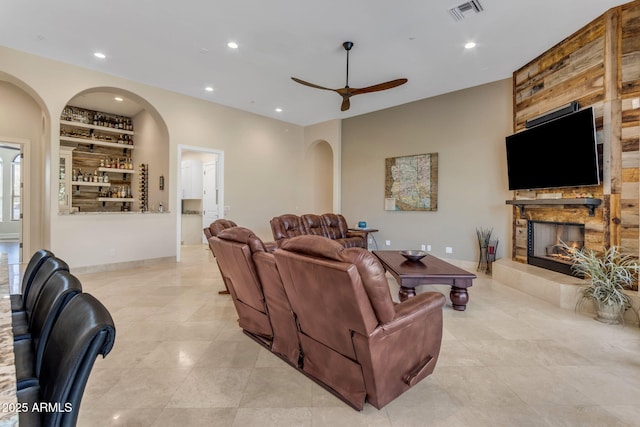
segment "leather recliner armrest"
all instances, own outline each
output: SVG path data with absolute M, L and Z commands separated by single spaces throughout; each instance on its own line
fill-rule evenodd
M 367 233 L 360 231 L 348 231 L 347 233 L 347 237 L 361 237 L 364 239 Z
M 383 326 L 386 328 L 394 324 L 403 322 L 403 319 L 408 319 L 421 316 L 433 310 L 442 310 L 442 308 L 446 302 L 446 298 L 441 293 L 435 292 L 425 292 L 408 299 L 401 303 L 395 305 L 395 314 L 394 319 Z
M 265 249 L 267 252 L 271 252 L 275 251 L 278 247 L 277 243 L 275 241 L 271 241 L 269 242 L 263 242 Z

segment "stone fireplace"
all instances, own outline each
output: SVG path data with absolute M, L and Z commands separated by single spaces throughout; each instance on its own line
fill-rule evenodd
M 571 248 L 582 249 L 585 243 L 585 224 L 563 222 L 541 221 L 531 220 L 527 222 L 527 263 L 536 266 L 565 274 L 572 275 L 570 256 L 564 247 L 564 243 Z

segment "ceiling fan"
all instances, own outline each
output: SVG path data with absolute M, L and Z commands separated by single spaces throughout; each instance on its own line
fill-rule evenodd
M 394 80 L 362 88 L 353 88 L 349 87 L 349 52 L 355 43 L 347 41 L 342 44 L 347 53 L 346 72 L 346 84 L 344 88 L 334 89 L 329 88 L 310 83 L 294 77 L 290 78 L 298 83 L 314 88 L 325 90 L 333 91 L 339 94 L 343 99 L 341 107 L 341 111 L 347 111 L 350 107 L 350 97 L 356 95 L 379 91 L 390 89 L 401 85 L 409 81 L 405 78 L 403 78 Z

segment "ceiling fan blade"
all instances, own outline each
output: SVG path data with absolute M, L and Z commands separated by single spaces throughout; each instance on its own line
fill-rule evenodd
M 351 89 L 351 95 L 361 94 L 390 89 L 401 85 L 407 83 L 408 79 L 402 78 L 378 84 L 363 88 L 355 88 Z
M 341 107 L 341 111 L 345 111 L 349 109 L 350 107 L 350 101 L 349 96 L 344 96 L 343 94 L 343 101 Z
M 294 77 L 291 77 L 292 80 L 300 84 L 310 87 L 323 90 L 333 91 L 339 94 L 342 98 L 341 111 L 347 111 L 350 107 L 350 97 L 354 95 L 362 94 L 390 89 L 401 85 L 407 83 L 408 79 L 404 78 L 394 80 L 362 88 L 351 88 L 349 85 L 349 52 L 353 46 L 353 42 L 348 41 L 343 43 L 343 46 L 347 54 L 346 71 L 346 82 L 343 88 L 334 89 L 325 87 L 310 83 Z
M 291 77 L 292 80 L 300 84 L 314 88 L 325 90 L 334 91 L 336 90 L 329 88 L 310 83 L 294 77 Z

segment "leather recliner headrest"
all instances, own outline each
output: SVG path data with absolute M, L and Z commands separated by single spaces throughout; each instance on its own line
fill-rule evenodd
M 383 323 L 391 321 L 396 316 L 387 280 L 385 276 L 385 270 L 375 256 L 363 248 L 345 248 L 340 244 L 326 237 L 310 235 L 303 235 L 285 240 L 280 249 L 310 256 L 322 258 L 353 264 L 358 271 L 372 306 L 379 320 Z
M 224 230 L 230 228 L 235 227 L 238 225 L 236 223 L 230 220 L 224 219 L 218 219 L 210 224 L 209 228 L 210 232 L 213 236 L 217 236 L 219 234 Z
M 340 254 L 344 248 L 342 245 L 326 237 L 314 235 L 300 235 L 286 240 L 282 245 L 281 249 L 306 255 L 327 258 L 337 261 L 343 261 L 343 260 Z
M 234 227 L 232 228 L 226 229 L 220 232 L 217 237 L 222 240 L 230 241 L 247 244 L 249 246 L 252 253 L 266 251 L 265 247 L 261 239 L 253 233 L 250 229 L 243 227 Z

